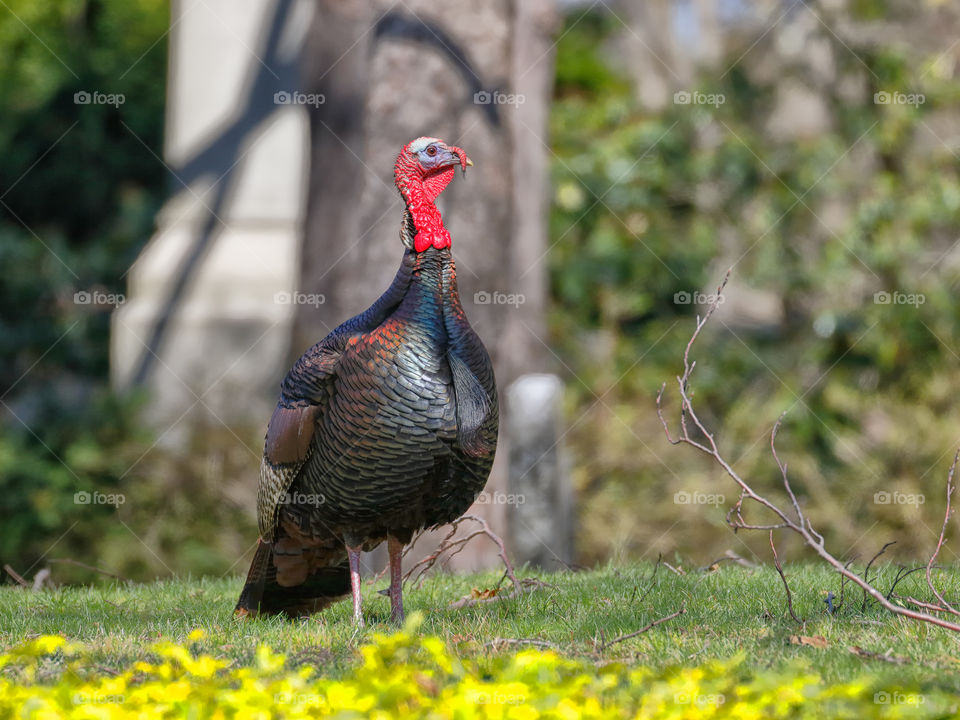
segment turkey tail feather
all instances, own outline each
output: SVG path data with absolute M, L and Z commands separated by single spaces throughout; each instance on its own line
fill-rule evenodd
M 325 567 L 312 567 L 310 572 L 302 582 L 294 586 L 284 586 L 277 582 L 277 569 L 273 560 L 273 546 L 260 540 L 235 611 L 236 616 L 272 615 L 281 613 L 291 616 L 297 616 L 312 613 L 322 609 L 351 592 L 349 569 L 346 559 L 336 561 Z

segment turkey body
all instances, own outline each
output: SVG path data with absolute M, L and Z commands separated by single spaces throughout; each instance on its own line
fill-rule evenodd
M 457 290 L 455 265 L 449 247 L 412 250 L 414 228 L 407 213 L 403 226 L 405 253 L 391 286 L 367 311 L 343 323 L 299 359 L 282 382 L 280 399 L 267 431 L 258 497 L 258 518 L 261 540 L 236 610 L 241 614 L 274 613 L 302 614 L 316 611 L 350 592 L 351 582 L 347 560 L 347 548 L 371 549 L 389 537 L 406 544 L 418 530 L 453 521 L 469 507 L 483 489 L 493 463 L 498 431 L 498 402 L 493 368 L 486 350 L 465 316 Z

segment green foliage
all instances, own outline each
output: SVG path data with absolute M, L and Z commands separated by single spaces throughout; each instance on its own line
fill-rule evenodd
M 66 2 L 9 0 L 0 14 L 0 105 L 6 109 L 0 120 L 0 392 L 3 413 L 0 417 L 0 538 L 4 562 L 26 571 L 70 528 L 69 537 L 61 547 L 85 554 L 107 538 L 102 525 L 112 506 L 75 504 L 75 492 L 122 493 L 127 471 L 152 440 L 135 432 L 135 401 L 112 398 L 107 386 L 110 306 L 75 303 L 75 292 L 123 293 L 125 273 L 150 232 L 166 183 L 166 171 L 155 155 L 162 141 L 168 9 L 166 0 L 109 3 L 102 0 L 70 0 Z M 115 104 L 77 104 L 76 92 L 117 96 Z
M 0 663 L 18 671 L 27 682 L 0 680 L 0 708 L 20 717 L 91 717 L 91 708 L 112 718 L 140 718 L 147 714 L 188 718 L 244 716 L 257 711 L 278 717 L 477 718 L 743 718 L 900 718 L 904 705 L 914 718 L 945 718 L 957 711 L 956 697 L 902 686 L 885 687 L 871 680 L 825 686 L 818 675 L 799 668 L 790 673 L 748 672 L 741 659 L 661 672 L 565 660 L 552 651 L 525 650 L 483 662 L 460 662 L 437 637 L 418 637 L 419 616 L 409 621 L 403 631 L 377 636 L 362 649 L 363 661 L 351 677 L 336 681 L 308 667 L 289 668 L 286 657 L 264 646 L 258 648 L 254 667 L 237 669 L 211 655 L 191 652 L 204 631 L 192 631 L 186 644 L 155 643 L 156 663 L 139 662 L 119 674 L 106 675 L 91 667 L 89 650 L 53 634 L 22 643 L 0 659 Z M 59 655 L 69 665 L 55 683 L 33 683 L 44 663 Z
M 927 55 L 839 39 L 820 26 L 817 36 L 831 47 L 837 80 L 819 85 L 761 43 L 737 63 L 742 48 L 699 77 L 698 92 L 724 96 L 722 104 L 672 104 L 654 113 L 637 106 L 623 78 L 593 86 L 579 78 L 594 71 L 615 28 L 573 15 L 559 41 L 557 98 L 552 115 L 555 197 L 551 218 L 552 332 L 567 367 L 571 368 L 569 411 L 581 504 L 581 546 L 588 561 L 618 553 L 637 555 L 658 550 L 691 553 L 706 562 L 702 548 L 740 546 L 723 526 L 723 507 L 677 507 L 677 491 L 724 493 L 727 507 L 735 498 L 734 487 L 692 451 L 668 447 L 654 412 L 655 392 L 667 381 L 667 408 L 677 408 L 674 378 L 701 306 L 677 301 L 697 291 L 711 293 L 731 265 L 733 276 L 721 310 L 694 350 L 696 403 L 730 459 L 761 488 L 777 495 L 780 481 L 769 453 L 769 431 L 781 412 L 790 411 L 778 443 L 806 507 L 831 544 L 869 554 L 882 540 L 895 539 L 904 556 L 927 553 L 942 516 L 943 485 L 960 415 L 952 389 L 960 385 L 960 362 L 952 343 L 960 328 L 952 291 L 960 276 L 954 248 L 960 217 L 960 177 L 955 155 L 935 135 L 958 94 L 954 73 L 932 48 Z M 768 122 L 779 91 L 792 80 L 812 87 L 828 109 L 830 130 L 811 137 L 779 138 Z M 922 104 L 874 104 L 875 92 L 923 93 Z M 923 495 L 924 504 L 874 503 L 877 492 Z

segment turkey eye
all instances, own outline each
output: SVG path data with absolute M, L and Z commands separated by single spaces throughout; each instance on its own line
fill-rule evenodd
M 436 155 L 437 153 L 437 148 L 434 146 L 429 146 L 426 150 L 427 154 L 432 157 Z

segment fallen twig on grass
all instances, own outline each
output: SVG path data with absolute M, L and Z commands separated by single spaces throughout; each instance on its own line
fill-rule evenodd
M 744 558 L 732 550 L 728 549 L 723 556 L 712 561 L 698 570 L 702 572 L 708 572 L 717 569 L 721 562 L 732 562 L 748 569 L 756 569 L 758 565 Z
M 556 648 L 557 644 L 547 641 L 535 639 L 513 638 L 495 638 L 492 640 L 484 643 L 482 647 L 491 647 L 498 649 L 505 645 L 532 645 L 537 647 L 550 648 Z
M 960 624 L 920 611 L 896 605 L 875 587 L 852 571 L 826 548 L 824 539 L 803 512 L 789 482 L 786 466 L 777 455 L 775 441 L 783 416 L 778 419 L 771 432 L 771 450 L 781 473 L 785 490 L 790 502 L 790 510 L 786 510 L 756 491 L 748 481 L 741 477 L 721 452 L 715 438 L 695 411 L 689 386 L 696 363 L 690 359 L 691 350 L 704 327 L 719 305 L 730 274 L 729 270 L 703 317 L 698 316 L 696 326 L 683 352 L 683 373 L 676 378 L 681 401 L 679 434 L 675 438 L 663 413 L 662 402 L 667 383 L 662 385 L 656 399 L 657 413 L 669 442 L 674 445 L 688 444 L 713 459 L 740 489 L 739 498 L 727 515 L 727 523 L 735 530 L 789 530 L 800 536 L 807 546 L 841 575 L 859 587 L 889 612 L 960 633 Z M 750 500 L 773 514 L 775 521 L 764 524 L 746 523 L 742 514 L 744 502 Z M 960 456 L 958 452 L 948 476 L 948 497 L 952 490 L 952 479 Z M 942 609 L 948 613 L 951 609 L 944 603 Z M 933 557 L 940 551 L 940 541 Z
M 614 645 L 645 633 L 659 625 L 675 618 L 685 613 L 685 606 L 681 606 L 678 610 L 670 614 L 652 621 L 638 630 L 622 635 L 608 642 L 602 640 L 597 651 L 601 653 Z
M 120 575 L 115 574 L 97 567 L 86 564 L 82 562 L 67 558 L 62 558 L 58 559 L 51 559 L 46 562 L 55 563 L 67 564 L 78 567 L 107 576 L 119 580 L 130 583 L 135 582 L 130 579 Z
M 678 576 L 682 576 L 686 574 L 686 572 L 680 568 L 675 567 L 666 561 L 663 561 L 663 565 L 668 569 Z
M 30 588 L 30 584 L 13 569 L 9 564 L 5 564 L 4 569 L 7 573 L 15 582 L 23 587 Z

